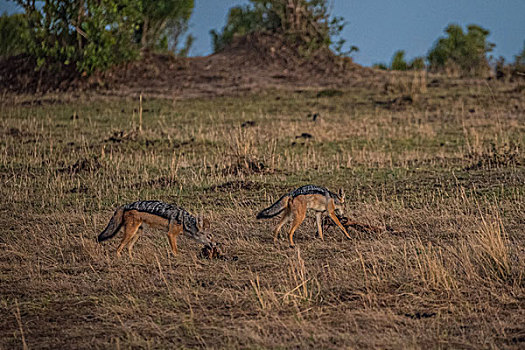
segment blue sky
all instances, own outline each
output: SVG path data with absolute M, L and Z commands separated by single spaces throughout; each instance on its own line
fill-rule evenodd
M 497 45 L 492 54 L 497 57 L 501 55 L 510 60 L 523 49 L 525 38 L 525 0 L 364 0 L 332 0 L 332 14 L 346 18 L 347 24 L 342 34 L 349 44 L 358 46 L 360 51 L 353 55 L 356 62 L 368 66 L 378 62 L 389 62 L 394 52 L 400 49 L 405 50 L 408 58 L 426 54 L 436 39 L 442 35 L 445 27 L 450 23 L 456 23 L 465 26 L 469 24 L 477 24 L 491 31 L 490 40 Z M 196 5 L 190 24 L 190 33 L 195 36 L 196 40 L 190 54 L 194 56 L 210 54 L 212 49 L 210 33 L 210 29 L 220 29 L 224 26 L 228 10 L 232 6 L 249 3 L 245 0 L 195 0 Z M 12 12 L 16 10 L 16 6 L 12 1 L 0 0 L 0 12 Z

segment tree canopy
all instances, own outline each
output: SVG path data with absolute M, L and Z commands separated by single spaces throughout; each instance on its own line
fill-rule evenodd
M 458 70 L 464 74 L 475 75 L 480 74 L 489 69 L 487 53 L 492 51 L 496 44 L 488 42 L 487 38 L 490 33 L 489 30 L 483 28 L 477 25 L 468 25 L 466 34 L 459 25 L 451 24 L 445 29 L 446 37 L 439 38 L 429 53 L 427 57 L 430 69 L 436 70 L 453 69 Z
M 28 35 L 28 29 L 26 17 L 22 14 L 7 15 L 5 12 L 0 18 L 0 57 L 5 56 L 17 55 L 17 54 L 25 52 L 27 47 L 29 38 Z
M 176 51 L 178 46 L 180 37 L 188 30 L 188 23 L 193 11 L 194 5 L 194 0 L 141 0 L 142 17 L 138 34 L 142 48 L 147 49 L 159 49 Z
M 24 8 L 27 21 L 27 52 L 36 58 L 39 66 L 52 66 L 56 64 L 74 65 L 78 71 L 84 74 L 90 74 L 96 70 L 102 70 L 120 62 L 131 60 L 137 56 L 140 49 L 175 49 L 181 36 L 188 28 L 188 22 L 194 6 L 194 0 L 73 0 L 69 1 L 49 0 L 42 3 L 34 0 L 13 0 Z M 191 38 L 187 43 L 191 44 Z
M 238 6 L 231 9 L 228 15 L 227 23 L 220 33 L 212 29 L 211 33 L 215 52 L 220 51 L 232 41 L 235 36 L 248 34 L 252 32 L 265 31 L 278 32 L 297 45 L 302 54 L 308 55 L 309 53 L 324 47 L 330 47 L 340 54 L 345 40 L 338 38 L 345 25 L 343 17 L 334 17 L 330 15 L 327 0 L 250 0 L 250 4 L 246 6 Z M 358 50 L 353 45 L 349 52 Z

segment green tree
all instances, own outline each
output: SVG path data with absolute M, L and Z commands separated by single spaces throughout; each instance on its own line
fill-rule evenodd
M 522 79 L 525 78 L 525 43 L 524 41 L 524 46 L 520 54 L 516 55 L 515 58 L 514 62 L 512 66 L 513 75 Z
M 80 0 L 72 1 L 46 0 L 43 5 L 38 7 L 35 0 L 16 0 L 25 10 L 27 18 L 30 38 L 28 50 L 36 59 L 39 67 L 45 65 L 50 67 L 56 64 L 74 65 L 79 72 L 89 74 L 96 70 L 104 69 L 114 64 L 134 58 L 137 54 L 137 47 L 134 43 L 134 38 L 140 18 L 140 4 L 135 0 Z
M 382 63 L 375 63 L 371 66 L 374 68 L 382 70 L 387 70 L 389 69 L 387 65 L 388 64 Z
M 495 44 L 488 42 L 487 38 L 490 33 L 489 31 L 477 25 L 468 25 L 466 34 L 459 25 L 451 24 L 445 30 L 447 36 L 438 39 L 434 46 L 430 51 L 427 58 L 431 69 L 436 70 L 441 70 L 452 67 L 457 67 L 462 73 L 472 75 L 477 75 L 481 74 L 489 69 L 487 53 L 493 50 Z
M 343 18 L 330 16 L 327 0 L 250 0 L 250 4 L 246 6 L 240 6 L 230 9 L 227 22 L 221 33 L 211 30 L 214 50 L 219 51 L 229 44 L 236 35 L 243 35 L 253 32 L 267 31 L 283 34 L 285 38 L 298 47 L 300 53 L 306 56 L 319 49 L 330 47 L 339 53 L 348 54 L 358 49 L 354 46 L 346 53 L 342 52 L 342 47 L 345 41 L 338 37 L 345 25 Z
M 394 53 L 391 62 L 390 67 L 384 63 L 375 63 L 372 67 L 377 69 L 386 70 L 390 69 L 393 70 L 399 70 L 403 71 L 408 70 L 421 70 L 425 68 L 425 63 L 423 57 L 416 57 L 407 64 L 405 57 L 405 50 L 399 50 Z
M 26 52 L 28 44 L 29 37 L 28 24 L 25 16 L 22 14 L 7 15 L 5 12 L 0 18 L 0 57 L 6 57 L 15 55 Z
M 411 70 L 421 70 L 425 69 L 425 58 L 423 57 L 416 57 L 410 61 L 408 65 L 408 69 Z
M 188 24 L 194 8 L 194 0 L 140 0 L 142 11 L 142 18 L 138 33 L 140 37 L 140 44 L 143 49 L 156 49 L 176 51 L 181 37 L 188 30 Z M 193 37 L 189 36 L 186 41 L 186 45 L 181 51 L 182 55 L 187 52 L 193 41 Z
M 516 66 L 520 66 L 525 67 L 525 41 L 523 47 L 523 48 L 520 54 L 516 55 L 515 58 L 515 64 Z
M 217 52 L 222 50 L 233 41 L 234 36 L 242 36 L 252 32 L 265 31 L 275 31 L 280 25 L 280 20 L 275 12 L 268 10 L 261 2 L 253 2 L 251 5 L 234 7 L 229 10 L 227 22 L 221 33 L 214 30 L 210 30 L 214 52 Z
M 391 64 L 391 69 L 394 70 L 399 70 L 403 71 L 407 70 L 408 66 L 408 65 L 405 59 L 405 51 L 403 50 L 399 50 L 394 53 Z

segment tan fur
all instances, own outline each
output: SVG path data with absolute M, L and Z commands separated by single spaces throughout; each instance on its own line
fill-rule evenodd
M 181 224 L 173 223 L 168 227 L 169 221 L 166 219 L 159 216 L 135 210 L 129 210 L 124 213 L 123 218 L 123 226 L 124 236 L 116 252 L 119 257 L 123 249 L 127 246 L 129 256 L 132 257 L 132 252 L 133 246 L 140 236 L 139 229 L 141 225 L 145 224 L 152 228 L 163 229 L 167 231 L 169 241 L 171 249 L 174 255 L 177 255 L 178 250 L 177 247 L 177 236 L 183 233 L 183 228 Z M 200 223 L 202 228 L 205 226 L 209 227 L 209 221 L 201 219 Z
M 349 239 L 351 237 L 338 219 L 335 213 L 336 210 L 341 211 L 342 209 L 342 204 L 338 205 L 335 202 L 333 198 L 327 198 L 327 196 L 319 194 L 308 194 L 304 195 L 300 195 L 287 201 L 283 216 L 274 230 L 274 242 L 278 240 L 279 233 L 283 225 L 292 219 L 292 225 L 288 235 L 290 246 L 295 246 L 293 239 L 293 235 L 298 227 L 305 219 L 307 210 L 310 209 L 316 211 L 316 220 L 319 237 L 323 240 L 323 236 L 321 220 L 321 216 L 323 212 L 327 212 L 330 217 Z

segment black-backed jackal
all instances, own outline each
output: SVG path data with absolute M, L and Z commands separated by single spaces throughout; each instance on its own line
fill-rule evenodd
M 122 250 L 127 246 L 130 258 L 131 256 L 133 247 L 139 236 L 138 231 L 142 224 L 146 224 L 151 227 L 164 229 L 167 230 L 169 241 L 173 254 L 177 255 L 177 236 L 183 233 L 208 247 L 212 248 L 216 245 L 213 241 L 211 233 L 208 232 L 210 226 L 208 221 L 199 217 L 194 217 L 185 210 L 179 207 L 158 201 L 138 201 L 119 207 L 116 211 L 106 227 L 98 237 L 98 243 L 111 238 L 117 234 L 121 227 L 124 227 L 124 237 L 116 252 L 120 256 Z
M 330 217 L 349 239 L 350 237 L 346 230 L 340 222 L 337 215 L 342 216 L 344 200 L 344 192 L 341 188 L 338 194 L 331 192 L 327 189 L 322 187 L 311 185 L 305 185 L 284 195 L 275 203 L 257 214 L 257 219 L 262 219 L 271 218 L 279 214 L 284 211 L 284 215 L 274 230 L 274 241 L 277 241 L 280 230 L 286 222 L 292 219 L 292 225 L 289 234 L 289 238 L 290 246 L 294 247 L 293 235 L 297 228 L 305 220 L 307 208 L 316 211 L 316 219 L 319 238 L 323 239 L 321 216 L 326 211 Z

